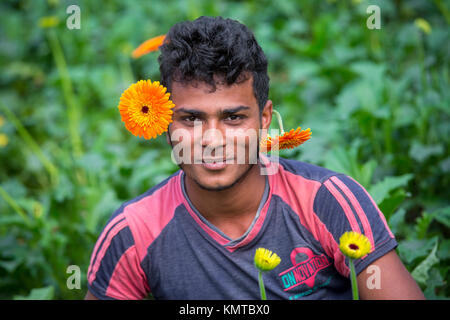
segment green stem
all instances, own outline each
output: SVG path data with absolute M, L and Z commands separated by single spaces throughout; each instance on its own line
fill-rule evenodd
M 359 300 L 359 296 L 358 291 L 357 282 L 355 269 L 353 259 L 349 258 L 350 271 L 351 281 L 352 290 L 353 300 Z
M 371 117 L 370 124 L 370 134 L 369 132 L 370 138 L 369 136 L 372 146 L 373 146 L 376 158 L 379 162 L 382 157 L 382 152 L 379 143 L 376 139 L 376 134 L 375 134 L 377 130 L 376 121 L 376 119 L 372 118 Z
M 68 108 L 69 130 L 73 151 L 76 158 L 83 154 L 81 138 L 79 132 L 79 122 L 80 118 L 79 111 L 79 106 L 76 100 L 73 92 L 73 88 L 63 51 L 56 33 L 53 29 L 47 33 L 50 46 L 55 62 L 61 81 L 64 97 Z
M 447 9 L 444 3 L 442 3 L 442 0 L 435 0 L 433 1 L 438 8 L 441 12 L 445 19 L 448 25 L 449 23 L 450 25 L 450 11 L 448 10 Z
M 50 46 L 61 81 L 64 97 L 67 107 L 67 113 L 69 122 L 68 124 L 72 150 L 72 153 L 75 159 L 80 158 L 83 154 L 83 148 L 82 141 L 79 130 L 80 116 L 81 108 L 74 94 L 73 87 L 66 61 L 58 36 L 54 29 L 50 29 L 47 34 Z M 75 176 L 82 185 L 86 184 L 86 173 L 81 169 L 76 169 Z
M 387 154 L 391 154 L 393 153 L 392 146 L 392 128 L 391 124 L 393 123 L 393 117 L 391 116 L 389 121 L 385 121 L 384 124 L 384 134 L 385 140 L 386 152 Z
M 21 121 L 15 116 L 15 114 L 2 104 L 0 104 L 0 108 L 2 108 L 8 119 L 15 127 L 17 131 L 22 138 L 28 146 L 31 151 L 34 152 L 37 157 L 41 162 L 49 174 L 52 184 L 56 185 L 58 182 L 58 170 L 56 166 L 47 158 L 40 147 L 37 143 L 32 136 L 23 125 Z
M 0 186 L 0 194 L 3 198 L 14 210 L 24 221 L 29 227 L 31 223 L 27 215 L 23 210 L 11 196 Z
M 260 290 L 261 299 L 263 300 L 267 300 L 266 295 L 264 284 L 262 276 L 262 272 L 260 271 L 258 271 L 259 288 Z
M 278 123 L 281 133 L 280 135 L 283 135 L 284 133 L 284 131 L 282 119 L 280 113 L 274 109 L 273 108 L 273 113 L 274 113 L 277 119 Z

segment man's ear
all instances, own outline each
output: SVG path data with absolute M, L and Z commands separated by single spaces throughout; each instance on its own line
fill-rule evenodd
M 166 142 L 171 146 L 172 146 L 169 134 L 169 129 L 168 129 L 165 134 L 166 134 Z
M 272 114 L 273 104 L 271 100 L 267 100 L 267 101 L 262 111 L 261 116 L 261 128 L 264 129 L 269 129 L 272 118 Z

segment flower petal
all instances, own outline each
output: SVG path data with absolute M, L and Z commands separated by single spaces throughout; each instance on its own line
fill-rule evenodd
M 132 58 L 136 59 L 148 53 L 153 51 L 157 51 L 161 45 L 162 45 L 165 38 L 165 35 L 160 35 L 147 40 L 137 47 L 132 53 Z
M 346 256 L 352 259 L 358 259 L 365 256 L 369 253 L 371 249 L 371 245 L 369 239 L 365 235 L 352 231 L 346 232 L 340 237 L 339 245 L 340 251 Z

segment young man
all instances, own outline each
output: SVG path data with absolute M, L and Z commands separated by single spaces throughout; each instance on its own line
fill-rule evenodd
M 260 129 L 268 129 L 272 118 L 272 103 L 268 98 L 269 81 L 265 56 L 252 34 L 244 25 L 229 19 L 202 17 L 194 21 L 176 24 L 168 33 L 159 58 L 162 84 L 168 88 L 175 105 L 173 119 L 166 138 L 173 149 L 182 150 L 183 161 L 179 171 L 138 197 L 123 204 L 108 221 L 94 248 L 88 273 L 88 299 L 143 299 L 151 292 L 156 299 L 259 299 L 258 274 L 253 261 L 256 248 L 265 247 L 282 257 L 279 266 L 263 275 L 268 299 L 352 299 L 348 262 L 338 248 L 339 238 L 344 232 L 353 230 L 366 235 L 371 243 L 373 251 L 355 262 L 361 299 L 422 299 L 422 293 L 394 251 L 397 243 L 382 214 L 368 193 L 351 177 L 303 162 L 266 156 L 256 151 L 257 161 L 252 161 L 251 140 L 248 136 L 236 143 L 229 136 L 243 137 L 244 132 L 256 132 L 259 140 Z M 183 152 L 199 150 L 202 155 L 199 162 Z M 376 282 L 365 269 L 375 265 Z M 245 162 L 239 163 L 237 155 L 244 153 Z

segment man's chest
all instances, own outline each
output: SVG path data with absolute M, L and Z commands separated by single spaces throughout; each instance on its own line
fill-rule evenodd
M 259 299 L 258 272 L 254 265 L 254 255 L 257 247 L 264 247 L 278 254 L 282 261 L 274 270 L 264 273 L 263 277 L 268 299 L 342 299 L 351 298 L 349 281 L 337 272 L 330 257 L 326 256 L 320 244 L 312 238 L 307 230 L 289 218 L 278 215 L 266 220 L 257 237 L 250 243 L 233 249 L 219 244 L 203 230 L 188 220 L 180 219 L 170 224 L 148 250 L 148 256 L 142 266 L 148 277 L 151 290 L 156 299 Z

